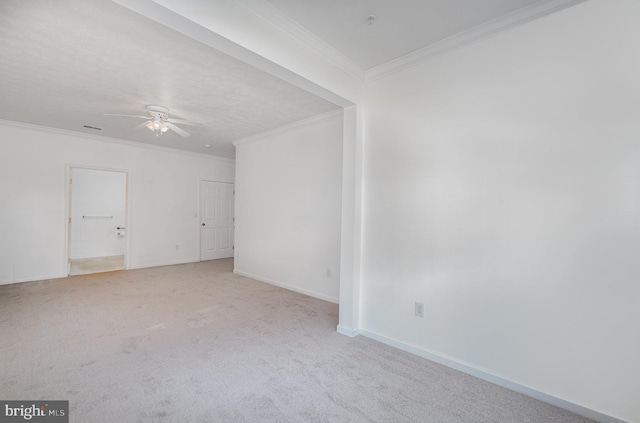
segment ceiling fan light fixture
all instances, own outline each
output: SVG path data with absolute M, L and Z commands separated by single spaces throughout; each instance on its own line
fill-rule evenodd
M 156 136 L 164 133 L 167 132 L 170 128 L 163 122 L 161 118 L 156 117 L 152 120 L 148 121 L 145 125 L 147 128 L 153 132 L 156 132 Z
M 175 124 L 181 124 L 197 126 L 203 126 L 200 124 L 190 122 L 180 119 L 170 119 L 168 113 L 168 109 L 164 107 L 155 105 L 148 105 L 146 108 L 147 112 L 145 116 L 134 115 L 106 114 L 112 116 L 118 116 L 131 117 L 144 119 L 147 121 L 135 127 L 145 127 L 159 136 L 170 130 L 175 132 L 182 137 L 191 137 L 189 133 Z

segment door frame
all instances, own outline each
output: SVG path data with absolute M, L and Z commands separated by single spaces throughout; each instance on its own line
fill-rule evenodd
M 125 190 L 125 224 L 126 230 L 124 252 L 124 266 L 125 270 L 129 269 L 129 259 L 131 227 L 130 209 L 131 199 L 131 191 L 130 186 L 131 178 L 130 171 L 126 169 L 106 167 L 67 163 L 65 166 L 65 178 L 64 182 L 65 188 L 65 214 L 64 218 L 65 224 L 65 248 L 64 265 L 66 275 L 70 276 L 71 266 L 70 260 L 71 252 L 71 226 L 69 221 L 71 212 L 72 192 L 70 181 L 72 173 L 72 169 L 80 169 L 116 172 L 125 173 L 126 177 Z
M 212 179 L 208 178 L 200 177 L 198 182 L 197 191 L 197 212 L 198 242 L 198 262 L 202 262 L 202 232 L 201 228 L 202 220 L 202 199 L 201 195 L 202 189 L 202 182 L 213 182 L 230 184 L 234 186 L 234 216 L 233 214 L 234 232 L 233 243 L 235 247 L 235 181 L 228 181 Z M 233 257 L 235 258 L 235 248 Z

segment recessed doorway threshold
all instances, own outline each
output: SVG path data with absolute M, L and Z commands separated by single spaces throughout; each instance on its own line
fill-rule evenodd
M 115 256 L 101 257 L 78 259 L 71 259 L 71 264 L 70 275 L 79 275 L 103 272 L 121 270 L 125 270 L 124 259 L 124 255 L 119 255 Z

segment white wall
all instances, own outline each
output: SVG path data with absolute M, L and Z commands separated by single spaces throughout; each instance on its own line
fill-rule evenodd
M 126 228 L 127 173 L 93 169 L 71 168 L 71 177 L 73 181 L 70 187 L 71 218 L 70 231 L 70 259 L 77 259 L 123 255 L 125 251 L 125 239 L 126 230 L 117 230 L 118 226 Z
M 366 91 L 364 209 L 361 326 L 365 334 L 425 354 L 431 353 L 604 414 L 631 421 L 640 422 L 640 330 L 640 53 L 638 49 L 640 2 L 633 0 L 592 0 L 368 84 Z M 425 302 L 425 318 L 414 317 L 414 301 Z
M 342 114 L 332 113 L 292 127 L 237 143 L 235 272 L 337 303 L 339 293 L 342 143 Z
M 80 165 L 129 171 L 129 188 L 130 220 L 128 224 L 129 250 L 128 268 L 132 268 L 197 261 L 199 257 L 198 191 L 200 178 L 230 182 L 234 182 L 234 161 L 180 152 L 168 149 L 139 147 L 132 143 L 104 141 L 97 137 L 0 122 L 0 198 L 2 202 L 0 209 L 0 284 L 66 276 L 66 165 Z

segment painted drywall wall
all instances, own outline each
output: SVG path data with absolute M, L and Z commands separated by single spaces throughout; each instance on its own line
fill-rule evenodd
M 433 353 L 595 411 L 627 421 L 640 421 L 640 366 L 640 333 L 636 327 L 640 319 L 640 57 L 638 48 L 640 3 L 634 0 L 592 0 L 367 84 L 366 93 L 361 329 L 372 336 L 416 350 Z M 414 302 L 425 303 L 424 319 L 414 316 Z
M 70 259 L 78 259 L 124 255 L 125 248 L 127 216 L 126 211 L 127 189 L 127 174 L 123 172 L 118 172 L 92 169 L 72 168 L 70 177 L 73 181 L 70 187 L 70 205 L 71 209 L 70 236 Z
M 236 144 L 236 195 L 235 272 L 329 301 L 337 302 L 339 290 L 342 144 L 342 113 L 333 113 L 306 122 Z
M 0 210 L 0 284 L 66 276 L 66 255 L 67 165 L 75 165 L 129 171 L 128 267 L 133 268 L 198 261 L 199 257 L 198 191 L 200 178 L 230 182 L 234 180 L 234 161 L 181 152 L 169 149 L 139 147 L 132 143 L 119 143 L 75 133 L 0 122 L 0 196 L 2 203 Z

